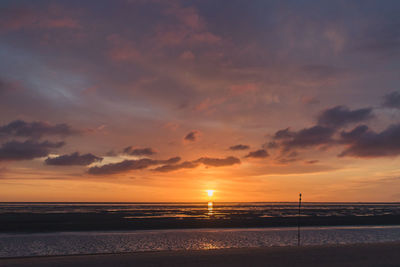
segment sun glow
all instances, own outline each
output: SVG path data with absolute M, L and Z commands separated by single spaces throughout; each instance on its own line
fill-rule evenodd
M 215 191 L 216 190 L 206 190 L 207 193 L 209 197 L 212 197 Z

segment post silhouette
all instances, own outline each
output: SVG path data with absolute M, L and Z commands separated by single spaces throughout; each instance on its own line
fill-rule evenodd
M 299 201 L 298 216 L 298 246 L 300 246 L 301 239 L 300 238 L 300 223 L 301 207 L 301 202 L 302 198 L 301 200 L 302 195 L 303 194 L 299 193 Z

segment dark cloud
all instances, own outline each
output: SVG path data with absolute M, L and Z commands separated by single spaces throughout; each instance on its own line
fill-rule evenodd
M 273 138 L 276 140 L 278 140 L 292 138 L 295 134 L 294 132 L 290 131 L 290 128 L 286 128 L 286 129 L 279 130 L 274 134 Z
M 198 139 L 199 131 L 194 130 L 194 131 L 189 132 L 184 138 L 184 140 L 193 142 L 197 140 Z
M 352 130 L 347 132 L 346 131 L 342 131 L 340 135 L 342 144 L 343 143 L 351 143 L 358 140 L 359 138 L 369 130 L 368 126 L 364 125 L 359 125 Z
M 0 137 L 5 136 L 5 137 L 9 136 L 20 137 L 39 138 L 46 135 L 65 136 L 76 134 L 78 133 L 76 130 L 72 129 L 69 125 L 65 124 L 57 124 L 53 125 L 45 122 L 35 121 L 37 122 L 27 122 L 20 120 L 15 120 L 6 125 L 0 127 Z
M 274 149 L 278 148 L 279 146 L 279 144 L 275 141 L 271 141 L 267 143 L 262 146 L 263 148 Z
M 212 167 L 217 167 L 230 166 L 235 164 L 239 164 L 241 163 L 239 159 L 235 157 L 230 156 L 225 158 L 219 159 L 221 158 L 215 158 L 203 157 L 193 161 L 186 161 L 179 164 L 167 164 L 154 169 L 155 171 L 164 172 L 169 172 L 178 170 L 183 169 L 190 169 L 195 168 L 201 164 L 204 164 L 205 166 Z
M 166 160 L 159 160 L 158 159 L 157 164 L 175 164 L 179 162 L 180 160 L 181 162 L 181 158 L 179 157 L 174 157 L 170 158 Z
M 265 158 L 269 156 L 269 155 L 265 149 L 259 149 L 261 150 L 252 151 L 248 153 L 245 157 L 248 158 Z
M 222 159 L 218 158 L 212 158 L 204 157 L 197 159 L 199 160 L 193 161 L 196 163 L 201 163 L 207 166 L 219 167 L 222 166 L 228 166 L 236 164 L 240 164 L 241 162 L 238 158 L 230 156 L 229 157 L 223 158 Z
M 297 132 L 290 132 L 290 135 L 285 136 L 285 139 L 281 143 L 285 150 L 290 150 L 294 148 L 303 148 L 313 146 L 324 145 L 332 143 L 333 141 L 332 137 L 335 132 L 335 130 L 331 128 L 317 125 L 312 127 L 303 129 Z
M 198 163 L 197 163 L 189 161 L 186 161 L 179 164 L 171 165 L 173 164 L 164 165 L 156 168 L 153 170 L 160 172 L 169 172 L 178 170 L 183 169 L 188 169 L 195 168 L 200 164 Z
M 344 106 L 337 106 L 326 110 L 321 113 L 318 118 L 318 124 L 324 126 L 336 128 L 342 127 L 348 124 L 362 122 L 372 118 L 373 114 L 372 113 L 372 108 L 366 108 L 354 110 L 351 110 Z
M 179 157 L 175 157 L 167 160 L 155 160 L 144 158 L 146 159 L 132 160 L 125 160 L 121 162 L 116 163 L 112 163 L 101 166 L 97 166 L 89 168 L 88 173 L 95 175 L 104 175 L 120 173 L 135 170 L 145 169 L 151 166 L 158 165 L 167 164 L 174 164 L 180 161 L 182 159 Z
M 323 111 L 318 117 L 318 124 L 298 131 L 292 131 L 289 127 L 278 131 L 272 136 L 273 140 L 266 147 L 273 148 L 279 147 L 282 148 L 281 153 L 287 153 L 287 152 L 297 148 L 305 148 L 315 146 L 324 146 L 346 142 L 347 139 L 352 137 L 350 136 L 358 133 L 342 132 L 340 140 L 334 139 L 334 136 L 337 132 L 339 128 L 351 123 L 355 123 L 367 120 L 373 117 L 372 108 L 368 108 L 353 110 L 351 110 L 343 106 L 337 106 Z M 363 131 L 366 126 L 362 126 L 363 127 L 354 130 L 358 131 Z M 288 157 L 286 155 L 282 158 Z
M 400 93 L 395 91 L 384 96 L 384 100 L 382 105 L 385 107 L 391 108 L 400 109 Z
M 55 143 L 47 141 L 41 142 L 37 142 L 32 140 L 28 140 L 23 142 L 15 141 L 11 141 L 3 144 L 0 148 L 0 161 L 17 160 L 30 160 L 36 158 L 44 157 L 49 155 L 51 150 L 53 149 L 62 147 L 65 143 L 63 142 L 57 142 Z
M 126 154 L 136 156 L 150 156 L 156 154 L 157 152 L 151 148 L 147 147 L 148 148 L 135 148 L 131 146 L 127 147 L 122 151 Z
M 236 145 L 229 147 L 229 149 L 234 151 L 241 150 L 246 150 L 250 148 L 248 145 L 239 144 L 237 145 Z
M 45 162 L 47 165 L 68 166 L 74 165 L 85 166 L 89 165 L 95 162 L 99 162 L 102 161 L 102 158 L 96 156 L 90 153 L 81 155 L 77 152 L 74 153 L 46 159 Z
M 319 160 L 308 160 L 310 161 L 305 161 L 306 164 L 315 164 L 319 162 Z
M 344 143 L 348 143 L 348 147 L 338 156 L 341 157 L 348 156 L 370 158 L 376 157 L 395 156 L 400 155 L 400 124 L 396 124 L 390 126 L 381 132 L 377 133 L 371 130 L 369 130 L 367 126 L 360 126 L 356 128 L 349 132 L 342 132 L 341 135 Z

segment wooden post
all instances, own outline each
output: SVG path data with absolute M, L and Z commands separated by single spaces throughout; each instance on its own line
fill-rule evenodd
M 302 195 L 300 192 L 299 197 L 299 202 L 298 217 L 298 245 L 299 247 L 301 242 L 300 235 L 300 223 L 301 207 L 301 199 Z

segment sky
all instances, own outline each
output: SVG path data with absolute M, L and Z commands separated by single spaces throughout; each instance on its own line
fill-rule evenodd
M 301 191 L 304 201 L 400 201 L 400 28 L 400 1 L 292 1 L 186 0 L 46 1 L 2 0 L 0 8 L 0 201 L 128 201 L 133 202 L 210 201 L 206 190 L 215 190 L 212 201 L 296 201 Z

